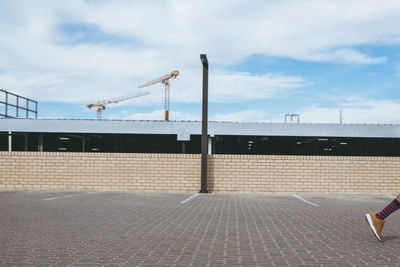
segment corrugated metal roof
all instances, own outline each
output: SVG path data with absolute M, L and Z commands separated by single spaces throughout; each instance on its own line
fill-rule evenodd
M 179 140 L 189 140 L 190 135 L 201 135 L 201 121 L 156 121 L 110 120 L 87 120 L 65 119 L 0 119 L 0 132 L 46 132 L 53 133 L 57 132 L 74 133 L 99 133 L 142 134 L 176 134 Z M 339 124 L 317 123 L 282 123 L 260 122 L 216 122 L 210 121 L 208 124 L 210 136 L 221 135 L 269 136 L 308 136 L 341 137 L 358 137 L 381 138 L 400 138 L 400 124 Z

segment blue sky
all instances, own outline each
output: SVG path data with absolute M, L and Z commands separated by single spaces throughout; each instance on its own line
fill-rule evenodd
M 325 1 L 315 0 L 302 1 L 286 0 L 260 1 L 256 0 L 186 1 L 182 0 L 158 1 L 84 1 L 17 0 L 0 2 L 0 88 L 37 100 L 39 104 L 39 118 L 55 118 L 96 119 L 96 111 L 87 109 L 86 105 L 97 101 L 132 94 L 141 90 L 136 86 L 178 69 L 181 74 L 171 82 L 171 120 L 201 120 L 201 63 L 198 55 L 206 52 L 210 66 L 210 91 L 209 120 L 228 121 L 262 121 L 283 122 L 285 114 L 299 113 L 301 122 L 318 123 L 339 123 L 339 110 L 343 110 L 344 123 L 400 123 L 400 56 L 399 2 L 386 0 Z M 149 95 L 109 105 L 103 112 L 103 119 L 163 120 L 164 90 L 162 83 L 147 88 Z

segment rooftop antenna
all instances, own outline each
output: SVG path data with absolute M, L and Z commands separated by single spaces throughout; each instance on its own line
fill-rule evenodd
M 290 122 L 293 122 L 294 117 L 295 118 L 297 119 L 297 123 L 300 123 L 300 115 L 298 114 L 285 114 L 285 123 L 289 122 L 288 121 L 288 118 L 290 118 Z

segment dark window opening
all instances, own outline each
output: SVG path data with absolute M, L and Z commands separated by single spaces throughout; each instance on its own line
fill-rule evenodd
M 200 153 L 200 136 L 191 136 L 191 141 L 178 141 L 176 135 L 157 135 L 135 134 L 85 134 L 85 152 L 107 152 L 130 153 L 185 153 L 187 154 Z
M 244 154 L 267 155 L 322 155 L 345 156 L 400 156 L 400 138 L 362 138 L 316 137 L 258 136 L 236 136 L 220 135 L 212 138 L 212 154 Z M 12 132 L 12 151 L 40 151 L 63 152 L 94 152 L 129 153 L 162 153 L 195 154 L 201 154 L 201 135 L 192 135 L 189 141 L 178 141 L 176 135 L 125 134 L 43 133 L 26 133 Z M 8 132 L 0 132 L 0 151 L 8 151 Z
M 400 156 L 400 139 L 396 138 L 359 138 L 325 137 L 294 137 L 272 136 L 215 136 L 214 149 L 215 154 L 246 154 L 269 155 L 322 155 L 345 156 Z
M 43 151 L 58 152 L 82 152 L 83 148 L 83 135 L 81 134 L 73 134 L 53 133 L 47 133 L 43 134 Z
M 38 138 L 39 134 L 37 133 L 25 133 L 13 132 L 11 137 L 12 137 L 11 141 L 12 145 L 12 151 L 38 151 Z
M 8 133 L 6 132 L 0 132 L 0 151 L 8 151 Z
M 125 134 L 87 134 L 79 133 L 75 134 L 65 133 L 43 133 L 43 151 L 60 152 L 97 152 L 120 153 L 178 153 L 191 154 L 200 153 L 200 136 L 191 136 L 190 141 L 178 141 L 176 135 Z M 23 151 L 22 147 L 26 144 L 22 137 L 15 141 L 15 148 Z M 40 145 L 40 133 L 35 144 L 37 152 Z

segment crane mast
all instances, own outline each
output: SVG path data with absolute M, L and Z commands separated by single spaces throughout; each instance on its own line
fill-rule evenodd
M 97 119 L 100 120 L 101 118 L 101 111 L 105 109 L 105 105 L 113 103 L 117 103 L 122 101 L 134 98 L 145 95 L 150 94 L 150 92 L 144 91 L 143 92 L 139 92 L 134 94 L 124 96 L 110 99 L 106 100 L 98 101 L 97 103 L 89 104 L 86 106 L 90 109 L 93 107 L 97 107 Z
M 169 79 L 174 78 L 175 78 L 179 75 L 179 71 L 175 69 L 175 71 L 153 80 L 139 86 L 137 87 L 140 88 L 150 86 L 157 83 L 161 83 L 165 85 L 165 93 L 164 106 L 165 114 L 164 118 L 166 122 L 167 121 L 169 120 L 170 100 L 170 86 Z

